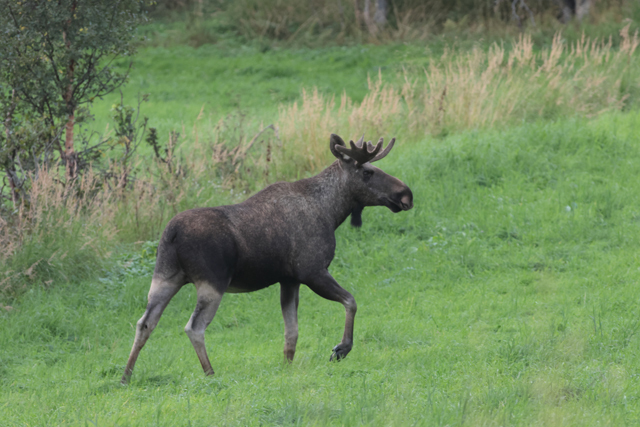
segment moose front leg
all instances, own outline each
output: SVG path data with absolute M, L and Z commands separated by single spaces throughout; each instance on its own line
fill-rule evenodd
M 281 283 L 281 295 L 280 297 L 285 329 L 285 337 L 284 354 L 285 360 L 291 362 L 294 357 L 298 335 L 298 322 L 297 315 L 299 299 L 299 288 L 300 284 L 295 282 L 291 283 L 283 282 L 285 283 Z
M 342 303 L 346 311 L 346 318 L 344 334 L 341 342 L 333 348 L 333 352 L 330 358 L 330 361 L 343 359 L 351 351 L 353 344 L 353 340 L 354 320 L 357 309 L 357 305 L 353 296 L 347 291 L 340 286 L 326 269 L 319 274 L 312 278 L 304 282 L 310 289 L 320 296 L 326 299 Z

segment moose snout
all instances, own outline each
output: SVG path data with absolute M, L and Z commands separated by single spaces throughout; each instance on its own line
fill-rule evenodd
M 412 208 L 413 208 L 413 198 L 412 194 L 410 190 L 408 190 L 408 194 L 403 195 L 400 200 L 400 206 L 401 206 L 403 210 L 408 210 Z
M 392 212 L 396 213 L 401 211 L 405 211 L 413 208 L 413 196 L 411 191 L 408 186 L 404 186 L 394 193 L 387 199 L 390 203 L 386 204 Z
M 411 191 L 407 186 L 406 188 L 402 193 L 399 204 L 403 211 L 404 210 L 408 210 L 412 208 L 413 208 L 413 196 Z

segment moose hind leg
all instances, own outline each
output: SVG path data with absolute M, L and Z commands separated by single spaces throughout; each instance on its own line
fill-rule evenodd
M 330 358 L 330 361 L 344 359 L 351 350 L 353 345 L 353 338 L 354 322 L 357 306 L 355 299 L 351 294 L 340 286 L 326 269 L 322 273 L 304 282 L 313 291 L 320 296 L 326 299 L 342 303 L 346 311 L 346 317 L 344 334 L 341 342 L 333 348 L 333 352 Z
M 152 332 L 155 328 L 164 310 L 173 296 L 178 292 L 183 284 L 175 281 L 166 280 L 155 277 L 153 277 L 148 297 L 148 303 L 145 312 L 136 325 L 136 333 L 134 343 L 121 381 L 122 385 L 127 383 L 133 371 L 134 366 L 141 350 Z
M 280 297 L 285 329 L 285 337 L 284 354 L 285 360 L 291 362 L 294 358 L 298 336 L 298 323 L 297 314 L 299 299 L 299 283 L 281 283 L 281 295 Z
M 196 282 L 197 294 L 197 302 L 196 307 L 190 319 L 185 328 L 185 331 L 191 341 L 204 371 L 205 375 L 213 375 L 214 373 L 207 354 L 204 340 L 206 328 L 211 322 L 216 313 L 222 298 L 224 292 L 219 291 L 212 285 L 208 282 Z

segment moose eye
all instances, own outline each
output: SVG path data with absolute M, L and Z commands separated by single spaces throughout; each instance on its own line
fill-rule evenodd
M 371 177 L 373 175 L 373 171 L 369 170 L 364 170 L 363 172 L 363 176 L 366 177 Z

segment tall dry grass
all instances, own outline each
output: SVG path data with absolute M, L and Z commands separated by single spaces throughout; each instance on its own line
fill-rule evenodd
M 611 40 L 583 39 L 568 45 L 559 32 L 554 38 L 551 47 L 536 52 L 530 35 L 520 35 L 510 51 L 495 43 L 487 53 L 478 48 L 465 52 L 448 51 L 419 75 L 405 70 L 402 83 L 383 83 L 381 75 L 369 80 L 369 92 L 361 103 L 355 103 L 343 94 L 338 107 L 334 97 L 323 96 L 317 90 L 303 91 L 301 101 L 282 107 L 278 121 L 285 147 L 305 141 L 291 158 L 306 158 L 299 164 L 312 169 L 326 163 L 328 156 L 323 143 L 331 132 L 338 132 L 354 138 L 365 131 L 371 138 L 392 133 L 403 135 L 404 139 L 464 130 L 506 125 L 541 118 L 555 118 L 575 115 L 594 116 L 607 111 L 624 109 L 631 90 L 640 86 L 636 51 L 639 43 L 638 33 L 630 34 L 628 24 L 620 33 L 622 41 L 618 49 L 612 49 Z
M 109 247 L 117 232 L 117 227 L 113 220 L 113 211 L 116 205 L 114 194 L 99 187 L 99 182 L 91 171 L 79 179 L 73 188 L 60 185 L 59 176 L 56 171 L 41 169 L 37 175 L 32 177 L 29 198 L 16 207 L 14 214 L 9 218 L 0 218 L 0 258 L 5 268 L 0 277 L 0 292 L 14 291 L 24 288 L 30 283 L 40 283 L 47 286 L 57 279 L 67 280 L 84 276 L 93 268 L 93 261 L 108 257 Z M 74 265 L 73 270 L 60 267 L 70 263 Z
M 380 74 L 369 79 L 369 92 L 361 102 L 355 102 L 343 93 L 339 98 L 323 95 L 317 89 L 303 90 L 301 101 L 280 107 L 277 121 L 270 125 L 255 122 L 240 113 L 205 123 L 199 114 L 190 134 L 183 130 L 183 138 L 173 134 L 168 137 L 167 156 L 163 159 L 151 159 L 139 156 L 134 168 L 140 171 L 131 186 L 113 185 L 89 171 L 72 186 L 61 186 L 56 171 L 41 170 L 34 179 L 27 201 L 16 208 L 14 215 L 0 220 L 0 261 L 5 266 L 0 273 L 0 294 L 11 295 L 34 283 L 49 285 L 61 280 L 72 280 L 90 277 L 118 244 L 158 238 L 165 223 L 178 212 L 190 208 L 238 201 L 267 183 L 282 179 L 298 179 L 318 171 L 331 162 L 332 158 L 327 148 L 330 132 L 354 139 L 364 133 L 371 138 L 397 136 L 404 142 L 431 135 L 514 124 L 527 120 L 573 116 L 590 116 L 625 108 L 633 91 L 640 87 L 637 53 L 639 34 L 630 34 L 628 25 L 620 34 L 622 42 L 615 50 L 609 40 L 582 39 L 575 43 L 565 43 L 559 33 L 549 48 L 536 50 L 531 37 L 522 34 L 509 50 L 497 44 L 487 51 L 476 49 L 466 52 L 448 51 L 425 70 L 407 70 L 393 83 L 384 83 Z
M 0 299 L 13 297 L 34 285 L 50 286 L 60 282 L 75 282 L 93 277 L 110 264 L 110 256 L 123 244 L 140 243 L 158 238 L 168 220 L 179 212 L 193 207 L 216 205 L 238 199 L 261 183 L 267 181 L 271 170 L 271 152 L 279 149 L 277 130 L 273 125 L 263 127 L 256 134 L 246 134 L 243 121 L 235 117 L 225 117 L 206 130 L 206 136 L 202 136 L 195 124 L 189 138 L 181 138 L 175 133 L 169 134 L 164 157 L 160 158 L 139 155 L 130 169 L 137 171 L 133 180 L 124 185 L 119 178 L 99 173 L 89 169 L 74 182 L 63 184 L 63 178 L 57 169 L 43 169 L 31 177 L 28 195 L 15 208 L 13 214 L 0 218 Z

